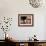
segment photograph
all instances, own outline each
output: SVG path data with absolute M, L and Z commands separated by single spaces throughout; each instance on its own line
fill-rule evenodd
M 18 26 L 33 26 L 33 22 L 34 24 L 33 19 L 34 19 L 33 14 L 18 14 Z

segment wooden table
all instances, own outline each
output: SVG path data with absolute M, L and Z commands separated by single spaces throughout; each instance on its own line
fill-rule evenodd
M 43 40 L 35 41 L 23 40 L 22 40 L 13 41 L 16 43 L 16 46 L 20 46 L 20 44 L 25 44 L 22 46 L 42 46 L 44 45 L 42 44 L 46 44 L 46 40 Z M 45 46 L 46 46 L 46 45 L 45 45 Z
M 10 39 L 7 43 L 16 45 L 17 46 L 46 46 L 46 40 L 43 40 L 35 41 L 23 40 L 11 40 L 10 42 Z

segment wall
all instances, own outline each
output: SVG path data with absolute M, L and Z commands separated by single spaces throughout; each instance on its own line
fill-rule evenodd
M 44 22 L 45 18 L 46 12 L 45 14 L 46 10 L 46 6 L 45 6 L 38 8 L 34 8 L 30 6 L 32 5 L 30 5 L 28 0 L 0 0 L 0 18 L 5 16 L 8 17 L 12 17 L 13 19 L 12 25 L 10 31 L 7 32 L 11 35 L 13 36 L 10 36 L 15 38 L 13 39 L 20 40 L 26 40 L 30 38 L 28 37 L 32 37 L 35 33 L 37 35 L 37 39 L 41 40 L 45 40 L 45 33 L 46 35 L 45 30 L 45 20 Z M 32 27 L 18 27 L 18 14 L 34 14 L 34 26 Z M 3 31 L 0 31 L 0 36 L 1 34 L 0 39 L 4 39 L 5 38 L 1 36 L 4 34 Z M 2 33 L 3 33 L 3 34 L 2 35 Z

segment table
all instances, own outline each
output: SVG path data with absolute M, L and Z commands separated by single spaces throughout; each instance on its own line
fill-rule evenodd
M 10 42 L 10 40 L 6 43 L 13 44 L 16 46 L 46 46 L 46 40 L 43 40 L 35 41 L 23 40 L 11 40 Z

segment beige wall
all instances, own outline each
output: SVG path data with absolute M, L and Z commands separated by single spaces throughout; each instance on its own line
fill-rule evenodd
M 44 22 L 46 13 L 46 7 L 45 9 L 46 6 L 38 8 L 34 8 L 29 4 L 29 0 L 0 0 L 0 17 L 6 16 L 7 17 L 12 17 L 13 19 L 12 26 L 10 30 L 11 31 L 7 31 L 14 36 L 12 37 L 16 37 L 17 40 L 26 40 L 30 37 L 31 37 L 35 34 L 36 34 L 38 39 L 40 40 L 44 40 L 45 38 L 44 34 L 45 36 L 44 31 L 45 33 L 45 20 Z M 32 27 L 18 27 L 18 14 L 34 14 L 34 26 Z M 0 33 L 1 37 L 0 35 L 0 39 L 4 38 L 3 39 L 5 38 L 2 37 L 2 33 Z M 0 32 L 2 32 L 1 30 Z M 4 33 L 3 32 L 3 34 L 4 34 Z

